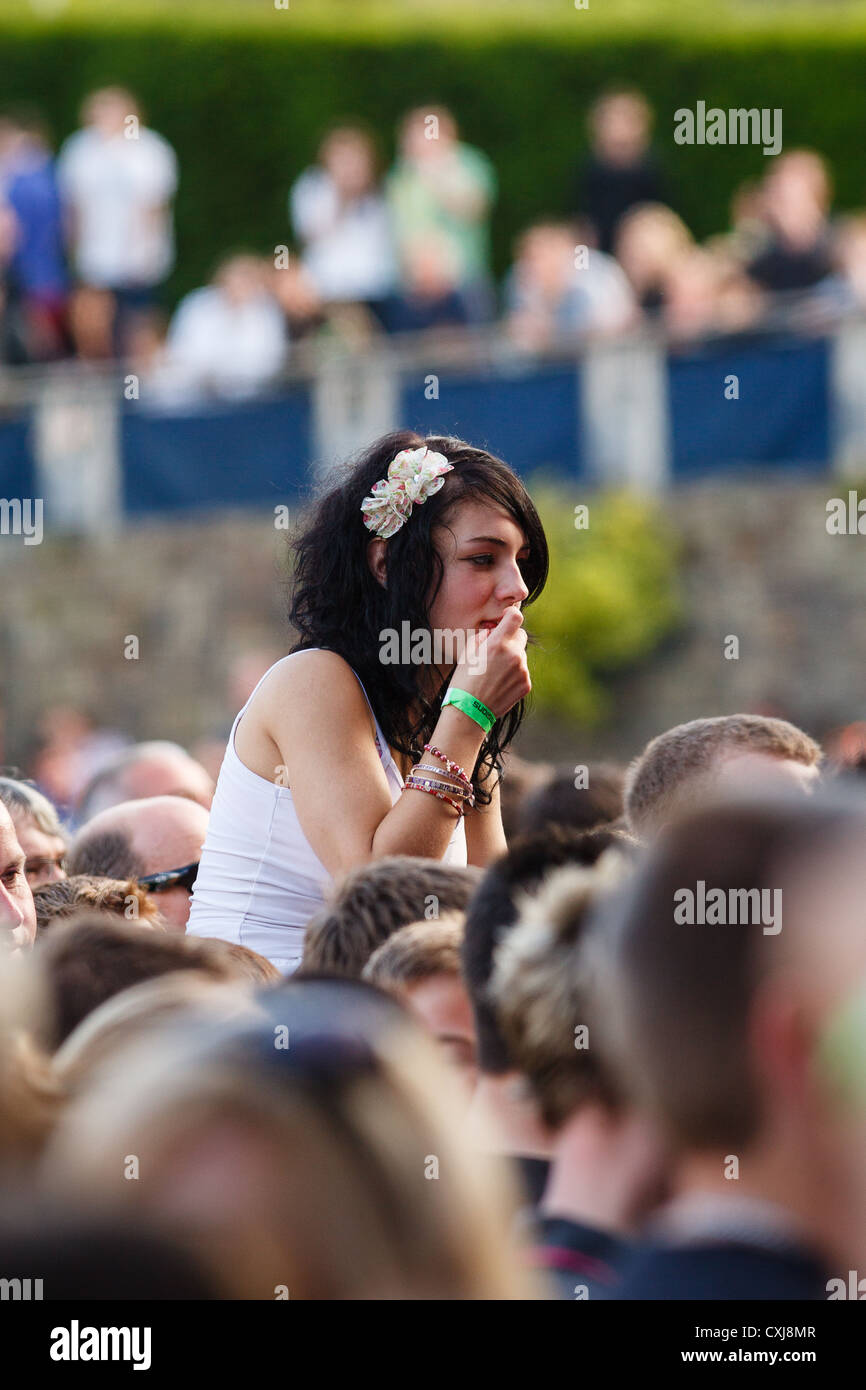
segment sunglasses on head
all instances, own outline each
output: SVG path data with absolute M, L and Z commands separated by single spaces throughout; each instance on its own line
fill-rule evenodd
M 165 891 L 177 887 L 185 888 L 191 891 L 195 883 L 199 867 L 199 861 L 174 870 L 164 871 L 144 876 L 138 878 L 138 884 L 149 892 L 156 892 Z

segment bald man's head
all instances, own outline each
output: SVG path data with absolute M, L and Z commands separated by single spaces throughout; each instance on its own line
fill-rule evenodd
M 127 801 L 171 795 L 188 798 L 206 809 L 210 809 L 214 788 L 212 779 L 204 767 L 187 753 L 180 745 L 167 741 L 149 741 L 124 749 L 95 775 L 83 792 L 78 806 L 78 819 L 83 824 L 103 811 Z
M 98 814 L 78 832 L 69 854 L 69 869 L 71 874 L 84 873 L 99 876 L 141 879 L 198 864 L 208 824 L 208 813 L 202 806 L 184 797 L 161 796 L 121 803 Z M 149 888 L 159 894 L 159 906 L 170 927 L 183 931 L 189 913 L 190 887 L 170 883 Z

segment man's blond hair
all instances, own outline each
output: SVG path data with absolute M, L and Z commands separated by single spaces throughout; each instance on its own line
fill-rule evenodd
M 525 897 L 518 924 L 506 935 L 497 951 L 489 990 L 510 1055 L 534 1092 L 546 1125 L 558 1130 L 580 1106 L 591 1099 L 616 1109 L 620 1093 L 597 1047 L 589 1017 L 591 998 L 580 944 L 590 912 L 601 895 L 621 882 L 628 872 L 627 860 L 615 849 L 608 849 L 593 867 L 567 865 L 551 874 L 536 897 Z
M 363 970 L 362 979 L 392 993 L 400 994 L 407 988 L 438 975 L 446 975 L 461 979 L 460 950 L 463 937 L 464 913 L 451 912 L 436 920 L 422 920 L 399 929 L 374 951 Z

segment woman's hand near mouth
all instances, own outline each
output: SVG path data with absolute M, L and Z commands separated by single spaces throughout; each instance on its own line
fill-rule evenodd
M 510 606 L 496 625 L 492 626 L 493 620 L 485 620 L 480 629 L 478 647 L 473 659 L 461 661 L 454 671 L 451 683 L 455 688 L 465 690 L 487 705 L 496 717 L 500 718 L 531 690 L 531 681 L 525 654 L 527 637 L 523 627 L 523 615 L 518 605 Z

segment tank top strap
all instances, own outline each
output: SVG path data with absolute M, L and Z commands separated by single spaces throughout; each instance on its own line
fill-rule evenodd
M 383 734 L 374 710 L 362 681 L 354 669 L 350 667 L 361 689 L 373 720 L 375 731 L 375 739 L 378 753 L 383 764 L 386 768 L 391 767 L 402 785 L 403 778 Z M 234 732 L 239 722 L 260 686 L 273 668 L 273 665 L 264 674 L 257 683 L 244 705 L 235 718 L 230 743 L 233 748 Z M 289 653 L 287 657 L 280 660 L 286 660 L 295 653 Z M 324 650 L 313 648 L 306 648 L 305 650 Z

